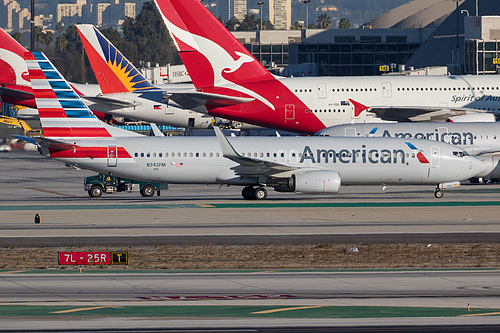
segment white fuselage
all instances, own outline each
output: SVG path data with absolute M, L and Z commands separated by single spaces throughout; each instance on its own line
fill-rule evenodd
M 429 141 L 407 140 L 415 146 L 413 150 L 404 140 L 379 138 L 369 138 L 281 137 L 236 137 L 230 139 L 230 143 L 240 155 L 292 167 L 296 171 L 323 170 L 331 170 L 339 173 L 343 184 L 434 184 L 457 181 L 472 177 L 486 168 L 484 164 L 469 156 L 460 156 L 456 152 L 462 150 L 447 144 Z M 111 157 L 97 158 L 88 153 L 83 159 L 78 148 L 51 156 L 69 164 L 103 173 L 108 173 L 127 178 L 157 182 L 250 185 L 265 184 L 265 170 L 261 175 L 240 177 L 245 167 L 224 157 L 216 137 L 150 137 L 136 136 L 131 138 L 125 137 L 78 141 L 79 147 L 124 147 Z M 429 162 L 423 164 L 418 154 L 422 154 Z M 286 171 L 282 176 L 287 177 L 295 171 Z M 281 177 L 274 173 L 271 177 Z
M 405 113 L 414 120 L 421 121 L 429 120 L 431 116 L 428 111 L 441 110 L 478 110 L 494 112 L 500 112 L 500 78 L 496 75 L 468 75 L 464 76 L 374 76 L 352 77 L 313 77 L 285 78 L 281 80 L 291 91 L 298 96 L 323 123 L 326 127 L 346 123 L 380 122 L 384 120 L 369 111 L 374 108 L 385 109 L 395 108 L 404 117 Z M 361 112 L 360 116 L 355 116 L 355 107 L 350 100 L 363 104 L 369 110 Z
M 498 152 L 500 152 L 500 122 L 452 123 L 453 122 L 440 123 L 430 123 L 422 122 L 420 123 L 396 123 L 348 124 L 335 126 L 319 131 L 317 135 L 360 137 L 385 137 L 404 138 L 423 139 L 448 143 L 462 148 L 470 154 L 476 156 L 488 164 L 488 169 L 480 176 L 487 177 L 496 178 L 500 177 L 500 170 Z

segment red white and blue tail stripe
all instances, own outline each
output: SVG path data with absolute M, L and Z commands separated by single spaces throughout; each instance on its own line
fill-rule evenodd
M 25 56 L 26 61 L 43 131 L 45 137 L 54 139 L 99 138 L 109 138 L 115 136 L 131 136 L 135 134 L 130 132 L 115 128 L 104 123 L 94 116 L 94 115 L 69 84 L 46 57 L 42 52 L 28 53 Z

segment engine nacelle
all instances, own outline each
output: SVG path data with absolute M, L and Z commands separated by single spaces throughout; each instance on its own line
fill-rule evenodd
M 467 114 L 458 116 L 454 116 L 447 119 L 447 122 L 493 122 L 497 121 L 496 117 L 494 114 L 490 113 L 470 113 L 472 114 Z
M 271 178 L 267 180 L 266 185 L 274 187 L 277 192 L 297 192 L 309 194 L 319 194 L 338 193 L 341 185 L 341 179 L 338 172 L 325 170 L 319 170 L 317 171 L 310 171 L 298 172 L 294 174 L 289 178 Z
M 480 155 L 475 157 L 485 163 L 488 167 L 484 172 L 476 176 L 476 177 L 480 177 L 488 179 L 493 178 L 497 179 L 500 178 L 500 157 L 495 155 Z

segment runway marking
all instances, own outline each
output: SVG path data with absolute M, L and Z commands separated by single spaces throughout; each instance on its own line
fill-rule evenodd
M 483 313 L 475 314 L 471 314 L 459 315 L 462 316 L 471 316 L 469 317 L 476 316 L 483 316 L 496 315 L 500 315 L 500 312 L 493 312 L 491 313 Z
M 36 188 L 32 187 L 26 187 L 26 189 L 30 189 L 42 192 L 54 194 L 65 196 L 77 198 L 81 198 L 83 196 L 78 196 L 74 195 L 66 194 L 58 192 L 52 191 L 41 189 Z
M 358 208 L 362 207 L 366 208 L 373 207 L 446 207 L 469 206 L 500 206 L 500 201 L 472 201 L 468 202 L 462 201 L 452 201 L 448 202 L 356 202 L 358 203 L 348 202 L 343 203 L 335 202 L 312 202 L 304 203 L 298 202 L 276 203 L 272 202 L 266 203 L 241 203 L 213 204 L 214 208 Z
M 317 308 L 328 307 L 326 306 L 304 306 L 302 307 L 298 307 L 284 308 L 267 310 L 255 312 L 250 313 L 253 314 L 264 314 L 275 313 L 279 312 L 296 310 L 307 309 Z
M 65 310 L 50 312 L 51 313 L 61 314 L 66 313 L 71 313 L 75 312 L 92 310 L 106 308 L 111 308 L 111 306 L 100 306 L 98 307 L 83 308 L 79 308 L 73 309 Z

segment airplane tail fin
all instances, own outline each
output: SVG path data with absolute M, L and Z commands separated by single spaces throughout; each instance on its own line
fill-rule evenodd
M 29 77 L 24 57 L 24 53 L 28 51 L 6 32 L 0 28 L 0 84 L 6 84 L 30 86 Z
M 80 24 L 75 26 L 77 27 L 87 55 L 103 94 L 114 93 L 142 91 L 154 88 L 129 60 L 119 51 L 115 48 L 113 44 L 96 29 L 93 25 L 85 24 Z
M 196 88 L 210 87 L 233 83 L 240 85 L 259 81 L 270 80 L 274 78 L 251 54 L 204 6 L 199 0 L 155 0 L 156 4 L 171 35 L 182 59 Z
M 110 126 L 98 120 L 91 111 L 69 84 L 46 57 L 43 53 L 39 52 L 30 53 L 28 51 L 25 56 L 27 66 L 31 81 L 32 87 L 36 102 L 43 131 L 45 137 L 57 140 L 64 140 L 80 138 L 108 138 L 116 136 L 130 136 L 136 134 L 121 129 Z

